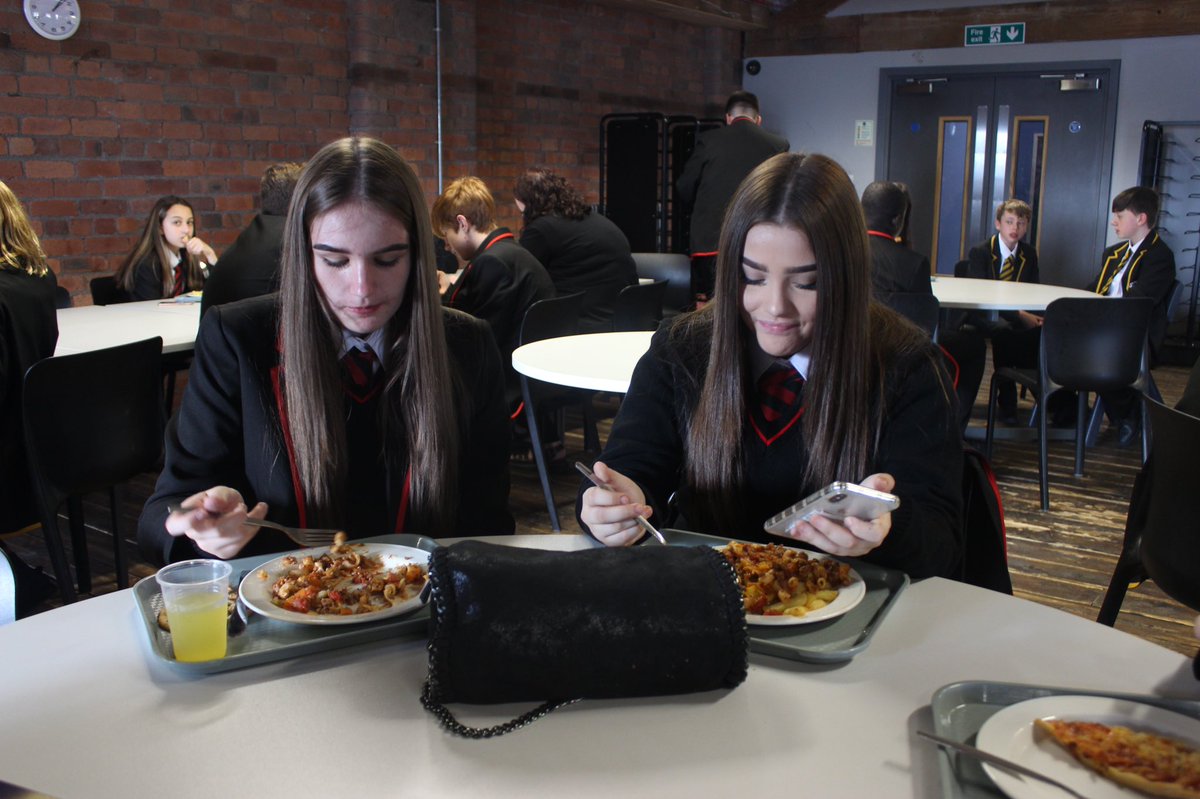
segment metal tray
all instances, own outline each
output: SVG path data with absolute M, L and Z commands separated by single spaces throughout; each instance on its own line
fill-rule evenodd
M 867 592 L 861 603 L 843 616 L 828 621 L 790 627 L 749 626 L 751 651 L 793 660 L 818 663 L 832 663 L 848 661 L 867 648 L 880 623 L 891 609 L 899 595 L 910 582 L 906 573 L 851 559 L 846 560 L 865 580 Z M 664 536 L 670 544 L 716 546 L 726 544 L 731 539 L 674 529 L 663 529 Z
M 374 622 L 352 625 L 324 626 L 291 624 L 266 618 L 250 611 L 247 625 L 242 633 L 229 639 L 227 653 L 223 659 L 200 662 L 179 662 L 174 658 L 170 634 L 157 626 L 157 614 L 162 605 L 161 593 L 153 575 L 141 580 L 134 586 L 133 593 L 137 610 L 147 634 L 151 652 L 159 660 L 182 672 L 201 674 L 217 673 L 386 638 L 422 637 L 427 634 L 429 612 L 426 606 L 410 614 Z M 435 540 L 418 535 L 401 534 L 372 537 L 361 541 L 404 545 L 432 552 L 438 545 Z M 235 577 L 277 557 L 280 552 L 231 560 Z
M 1153 705 L 1200 719 L 1200 702 L 1143 695 L 1020 684 L 979 681 L 951 683 L 933 693 L 931 704 L 935 732 L 944 737 L 974 745 L 977 733 L 986 720 L 1003 708 L 1021 701 L 1055 695 L 1079 695 L 1109 697 Z M 944 799 L 1003 799 L 1006 795 L 998 789 L 975 758 L 963 757 L 939 748 L 938 765 Z

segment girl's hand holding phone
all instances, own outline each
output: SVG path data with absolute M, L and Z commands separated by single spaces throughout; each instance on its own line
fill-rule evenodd
M 849 517 L 840 522 L 820 514 L 815 515 L 806 520 L 799 521 L 787 529 L 786 536 L 813 546 L 831 555 L 839 557 L 861 557 L 881 545 L 891 529 L 891 513 L 887 512 L 872 520 Z M 859 485 L 877 491 L 890 492 L 895 488 L 895 480 L 890 474 L 879 473 L 868 476 Z

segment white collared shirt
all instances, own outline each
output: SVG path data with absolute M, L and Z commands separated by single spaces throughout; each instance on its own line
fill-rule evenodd
M 384 328 L 381 328 L 364 337 L 342 329 L 342 345 L 338 356 L 340 360 L 351 349 L 361 349 L 368 346 L 376 355 L 377 365 L 384 362 Z

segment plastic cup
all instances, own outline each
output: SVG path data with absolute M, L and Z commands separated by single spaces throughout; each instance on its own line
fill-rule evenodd
M 227 609 L 229 580 L 232 569 L 229 563 L 217 560 L 198 559 L 174 563 L 159 570 L 156 575 L 166 609 L 176 660 L 182 662 L 196 662 L 218 659 L 225 656 L 227 640 Z

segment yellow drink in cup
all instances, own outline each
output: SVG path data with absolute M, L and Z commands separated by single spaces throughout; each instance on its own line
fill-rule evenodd
M 199 559 L 179 562 L 163 568 L 155 575 L 160 587 L 171 633 L 176 661 L 195 662 L 223 658 L 226 653 L 227 631 L 227 599 L 231 566 L 225 561 Z

